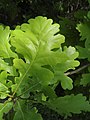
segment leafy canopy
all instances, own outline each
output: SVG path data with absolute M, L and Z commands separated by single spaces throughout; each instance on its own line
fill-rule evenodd
M 73 95 L 63 97 L 58 97 L 55 93 L 55 88 L 60 82 L 63 89 L 66 90 L 66 89 L 71 90 L 73 87 L 73 80 L 64 73 L 68 71 L 68 70 L 75 69 L 79 64 L 79 63 L 76 59 L 79 55 L 75 48 L 70 46 L 66 47 L 67 46 L 62 47 L 61 44 L 65 42 L 65 38 L 63 35 L 59 34 L 59 24 L 55 23 L 53 25 L 53 23 L 52 19 L 48 19 L 44 17 L 39 16 L 34 19 L 30 19 L 27 24 L 26 22 L 20 26 L 16 26 L 15 30 L 10 30 L 10 28 L 1 26 L 0 29 L 0 49 L 1 47 L 0 54 L 0 99 L 4 102 L 0 103 L 0 116 L 2 120 L 3 120 L 4 115 L 8 113 L 12 109 L 14 113 L 12 119 L 15 120 L 34 120 L 37 118 L 38 120 L 42 120 L 42 118 L 35 107 L 33 107 L 33 102 L 42 103 L 40 104 L 46 105 L 57 112 L 62 115 L 69 115 L 72 113 L 79 113 L 83 110 L 84 111 L 88 111 L 90 110 L 90 106 L 88 102 L 86 100 L 84 96 L 80 95 L 75 96 Z M 73 107 L 76 100 L 77 105 L 72 110 L 72 105 Z M 69 100 L 71 100 L 71 104 L 69 107 Z M 67 100 L 67 104 L 65 104 L 65 100 Z M 64 108 L 64 104 L 67 105 Z M 87 110 L 85 107 L 83 106 L 87 106 Z M 78 102 L 79 100 L 80 98 L 80 102 Z M 68 107 L 70 108 L 68 111 Z M 33 95 L 30 94 L 32 93 Z M 82 104 L 79 103 L 81 102 Z

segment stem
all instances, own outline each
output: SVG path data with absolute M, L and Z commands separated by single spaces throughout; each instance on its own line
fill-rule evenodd
M 90 63 L 88 64 L 87 64 L 75 70 L 70 72 L 66 72 L 65 75 L 70 75 L 75 74 L 88 67 L 89 65 L 90 67 Z

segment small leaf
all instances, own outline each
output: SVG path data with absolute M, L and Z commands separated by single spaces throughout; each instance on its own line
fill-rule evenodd
M 83 73 L 82 78 L 80 82 L 81 85 L 85 86 L 89 84 L 90 84 L 90 73 L 86 73 L 88 74 L 84 74 Z
M 71 78 L 63 75 L 64 76 L 59 76 L 61 77 L 60 82 L 61 80 L 61 85 L 64 90 L 69 89 L 69 90 L 73 89 L 73 85 L 72 84 L 73 82 Z

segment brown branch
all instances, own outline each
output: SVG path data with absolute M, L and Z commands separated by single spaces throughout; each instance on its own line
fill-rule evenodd
M 88 67 L 89 65 L 90 67 L 90 63 L 88 64 L 87 64 L 75 70 L 70 72 L 66 72 L 65 75 L 70 75 L 75 74 Z

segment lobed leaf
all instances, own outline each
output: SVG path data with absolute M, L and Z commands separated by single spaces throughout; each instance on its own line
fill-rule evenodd
M 77 30 L 80 32 L 81 40 L 84 40 L 85 44 L 84 47 L 77 46 L 77 48 L 80 54 L 79 58 L 84 59 L 88 59 L 89 62 L 90 60 L 90 22 L 88 21 L 84 22 L 86 23 L 81 23 L 77 25 Z M 80 83 L 80 84 L 84 86 L 88 85 L 90 82 L 89 77 L 90 79 L 90 71 L 89 69 L 89 73 L 83 74 L 82 73 L 82 77 Z M 89 11 L 87 16 L 89 17 Z
M 86 97 L 81 94 L 73 95 L 74 94 L 70 95 L 67 95 L 63 97 L 60 97 L 54 100 L 50 100 L 47 104 L 49 105 L 47 106 L 51 108 L 60 114 L 66 116 L 71 116 L 72 113 L 76 114 L 80 114 L 82 110 L 83 111 L 89 111 L 90 113 L 90 105 L 88 101 L 86 101 Z
M 10 28 L 8 27 L 5 28 L 5 30 L 3 26 L 0 26 L 0 57 L 7 58 L 13 57 L 17 57 L 17 55 L 13 52 L 12 51 L 10 48 L 11 46 L 9 43 L 9 41 L 10 37 L 9 39 L 10 32 Z
M 83 73 L 82 78 L 80 82 L 81 85 L 85 86 L 89 84 L 90 84 L 90 73 L 86 73 L 88 74 L 84 74 Z
M 77 58 L 78 54 L 78 52 L 76 52 L 75 48 L 72 47 L 66 48 L 65 47 L 63 52 L 60 44 L 64 42 L 64 36 L 61 36 L 63 35 L 56 33 L 59 32 L 59 25 L 57 24 L 52 24 L 53 21 L 44 17 L 39 16 L 34 19 L 31 19 L 27 22 L 29 22 L 29 24 L 25 23 L 20 26 L 19 26 L 14 30 L 11 33 L 10 41 L 12 46 L 15 47 L 15 50 L 19 56 L 20 53 L 24 58 L 24 60 L 18 59 L 13 59 L 14 67 L 19 70 L 19 76 L 15 78 L 15 85 L 12 86 L 15 95 L 16 91 L 17 92 L 21 94 L 21 92 L 26 90 L 26 88 L 30 90 L 29 87 L 33 85 L 29 83 L 31 82 L 29 81 L 37 81 L 32 83 L 38 84 L 37 83 L 37 82 L 41 84 L 42 85 L 46 86 L 52 83 L 54 83 L 54 79 L 55 67 L 58 64 L 66 65 L 68 67 L 61 73 L 63 74 L 69 69 L 73 69 L 80 64 L 78 63 L 80 62 L 73 60 Z M 72 89 L 72 80 L 67 77 L 67 80 L 65 76 L 61 81 L 62 87 L 65 89 Z M 44 66 L 50 66 L 51 69 L 47 68 Z M 71 65 L 70 66 L 70 61 L 73 64 Z M 55 51 L 54 50 L 54 49 L 59 49 Z M 63 69 L 62 67 L 61 72 Z M 58 80 L 57 78 L 56 83 Z
M 60 82 L 62 86 L 63 89 L 67 89 L 71 90 L 73 87 L 73 82 L 71 78 L 65 75 L 65 72 L 71 69 L 75 69 L 79 64 L 78 60 L 74 60 L 78 57 L 78 53 L 75 48 L 70 46 L 62 48 L 61 44 L 65 41 L 65 37 L 63 35 L 59 34 L 59 24 L 53 23 L 52 19 L 48 19 L 44 17 L 39 16 L 34 19 L 30 19 L 27 23 L 22 24 L 21 26 L 17 26 L 15 30 L 9 31 L 11 30 L 7 27 L 5 28 L 1 26 L 0 29 L 0 48 L 1 46 L 0 55 L 0 99 L 8 99 L 8 97 L 10 101 L 3 103 L 1 103 L 1 111 L 0 116 L 2 120 L 2 118 L 4 113 L 10 112 L 6 110 L 8 109 L 9 111 L 12 107 L 9 107 L 9 103 L 13 107 L 15 113 L 14 120 L 33 120 L 37 119 L 38 120 L 42 120 L 42 117 L 38 114 L 36 109 L 34 109 L 28 108 L 28 102 L 23 100 L 32 97 L 29 93 L 33 93 L 35 95 L 33 99 L 34 99 L 38 101 L 44 101 L 44 103 L 47 99 L 52 99 L 50 106 L 55 100 L 58 102 L 58 100 L 57 96 L 54 91 L 54 85 L 55 85 Z M 39 93 L 39 98 L 38 96 Z M 64 109 L 63 112 L 64 114 Z
M 78 49 L 80 54 L 80 58 L 88 58 L 89 62 L 90 60 L 90 49 L 89 51 L 90 45 L 90 27 L 89 29 L 90 23 L 88 22 L 84 23 L 85 24 L 81 23 L 77 25 L 77 30 L 80 32 L 81 40 L 85 40 L 85 47 L 83 47 L 77 46 Z

